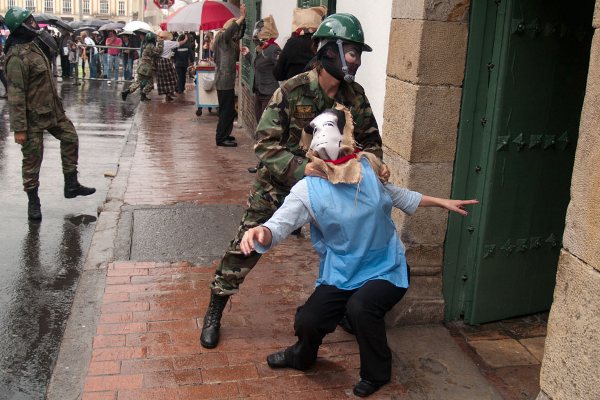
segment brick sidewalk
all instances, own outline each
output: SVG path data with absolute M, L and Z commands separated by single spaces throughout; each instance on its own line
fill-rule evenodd
M 293 319 L 296 307 L 302 304 L 312 290 L 317 271 L 317 259 L 307 238 L 292 237 L 269 254 L 264 256 L 224 312 L 221 341 L 217 349 L 209 350 L 200 347 L 199 336 L 203 316 L 209 299 L 208 283 L 214 271 L 216 261 L 211 265 L 192 265 L 186 262 L 162 263 L 119 261 L 109 264 L 100 318 L 93 342 L 93 353 L 85 381 L 83 399 L 236 399 L 243 398 L 266 399 L 352 399 L 352 387 L 358 380 L 359 356 L 354 337 L 340 330 L 326 337 L 315 366 L 306 372 L 291 370 L 270 370 L 265 361 L 267 354 L 293 343 Z M 256 163 L 252 150 L 252 139 L 243 129 L 233 129 L 240 144 L 239 148 L 219 148 L 213 143 L 217 116 L 205 114 L 199 118 L 195 116 L 191 92 L 172 104 L 163 103 L 156 95 L 153 102 L 140 106 L 139 112 L 144 113 L 145 120 L 140 129 L 125 199 L 129 205 L 165 205 L 183 202 L 198 204 L 229 204 L 244 205 L 253 176 L 245 170 Z M 400 384 L 392 383 L 370 398 L 377 399 L 400 398 L 406 389 Z

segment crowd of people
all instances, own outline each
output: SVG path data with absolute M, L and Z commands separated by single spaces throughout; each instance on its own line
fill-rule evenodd
M 294 324 L 295 344 L 267 356 L 267 364 L 272 368 L 290 368 L 305 370 L 315 363 L 322 340 L 340 324 L 356 336 L 360 355 L 360 379 L 353 389 L 355 395 L 366 398 L 391 380 L 391 353 L 386 338 L 384 317 L 403 297 L 409 287 L 410 275 L 403 246 L 391 216 L 394 206 L 411 215 L 419 207 L 439 207 L 466 216 L 465 207 L 478 201 L 435 198 L 389 184 L 390 170 L 383 161 L 382 139 L 365 90 L 354 80 L 364 53 L 373 51 L 365 41 L 362 26 L 354 14 L 336 13 L 325 18 L 325 7 L 313 7 L 295 21 L 292 37 L 282 49 L 275 42 L 279 32 L 271 15 L 256 21 L 253 31 L 254 53 L 239 44 L 245 30 L 246 7 L 242 3 L 239 17 L 228 21 L 202 52 L 215 60 L 216 86 L 220 110 L 216 133 L 216 146 L 237 147 L 236 139 L 231 135 L 235 113 L 236 64 L 241 54 L 254 66 L 254 87 L 256 125 L 254 150 L 260 163 L 248 170 L 256 174 L 239 229 L 216 268 L 210 287 L 210 298 L 200 335 L 200 344 L 207 349 L 219 344 L 222 313 L 230 297 L 238 292 L 240 286 L 264 253 L 305 224 L 310 223 L 312 244 L 320 257 L 319 272 L 314 291 L 303 306 L 298 308 Z M 23 154 L 23 185 L 29 199 L 28 215 L 31 220 L 41 220 L 40 201 L 37 192 L 43 148 L 42 134 L 45 129 L 60 140 L 65 184 L 65 198 L 92 195 L 96 189 L 82 186 L 77 179 L 78 137 L 71 121 L 66 117 L 51 74 L 49 51 L 52 39 L 39 34 L 39 27 L 28 10 L 12 7 L 5 16 L 11 33 L 6 46 L 10 125 Z M 156 80 L 159 94 L 169 101 L 185 88 L 178 81 L 193 61 L 195 39 L 187 34 L 156 33 L 138 32 L 140 58 L 134 82 L 121 92 L 123 100 L 140 88 L 142 100 L 147 100 Z M 124 46 L 123 35 L 110 31 L 105 34 L 83 32 L 80 37 L 66 37 L 57 43 L 64 77 L 69 79 L 80 58 L 89 63 L 92 77 L 118 81 L 120 64 L 136 58 L 138 45 Z M 39 104 L 53 106 L 41 115 Z

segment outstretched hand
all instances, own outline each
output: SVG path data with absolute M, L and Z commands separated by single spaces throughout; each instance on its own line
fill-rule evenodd
M 246 231 L 240 243 L 240 249 L 246 256 L 255 250 L 254 243 L 256 241 L 263 246 L 269 246 L 272 241 L 272 235 L 271 231 L 267 228 L 263 226 L 257 226 L 259 227 L 252 228 Z
M 468 216 L 468 212 L 465 210 L 465 206 L 479 203 L 479 201 L 475 199 L 467 200 L 462 200 L 444 199 L 441 205 L 448 210 L 458 213 L 464 216 Z

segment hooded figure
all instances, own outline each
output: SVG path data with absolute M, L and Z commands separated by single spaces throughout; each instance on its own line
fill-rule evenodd
M 267 222 L 246 232 L 240 245 L 242 252 L 247 255 L 253 252 L 264 253 L 287 237 L 294 230 L 309 221 L 313 246 L 320 257 L 319 273 L 315 290 L 304 305 L 299 307 L 295 317 L 294 327 L 297 342 L 284 350 L 268 355 L 267 362 L 271 368 L 292 368 L 306 371 L 316 360 L 319 347 L 326 335 L 334 331 L 339 322 L 345 315 L 357 339 L 360 355 L 360 379 L 353 389 L 355 396 L 366 397 L 374 392 L 391 380 L 391 352 L 387 344 L 384 318 L 386 313 L 403 298 L 409 284 L 409 273 L 405 257 L 405 251 L 391 216 L 392 207 L 396 207 L 408 214 L 414 213 L 418 206 L 438 206 L 466 215 L 463 206 L 477 202 L 433 198 L 390 184 L 382 184 L 375 170 L 379 162 L 373 163 L 372 158 L 354 149 L 353 124 L 350 112 L 339 104 L 335 110 L 326 110 L 311 121 L 312 135 L 309 153 L 311 162 L 320 164 L 317 175 L 305 177 L 294 186 L 282 205 Z

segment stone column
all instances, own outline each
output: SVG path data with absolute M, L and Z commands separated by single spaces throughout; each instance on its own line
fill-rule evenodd
M 586 93 L 582 113 L 571 187 L 571 201 L 568 209 L 563 240 L 564 246 L 559 260 L 554 300 L 550 313 L 540 380 L 541 392 L 537 399 L 600 399 L 600 172 L 600 82 L 600 33 L 596 30 L 600 25 L 600 2 L 597 0 L 593 22 L 595 30 L 591 51 Z
M 391 167 L 393 183 L 437 197 L 449 197 L 452 178 L 467 46 L 469 0 L 434 1 L 430 0 L 394 0 L 391 26 L 383 125 L 385 160 Z M 425 323 L 443 321 L 444 303 L 442 293 L 442 269 L 443 247 L 447 226 L 447 212 L 437 209 L 421 209 L 413 216 L 406 218 L 399 211 L 393 215 L 407 249 L 407 258 L 411 268 L 411 287 L 406 296 L 392 312 L 388 313 L 388 324 L 393 325 L 400 323 Z

